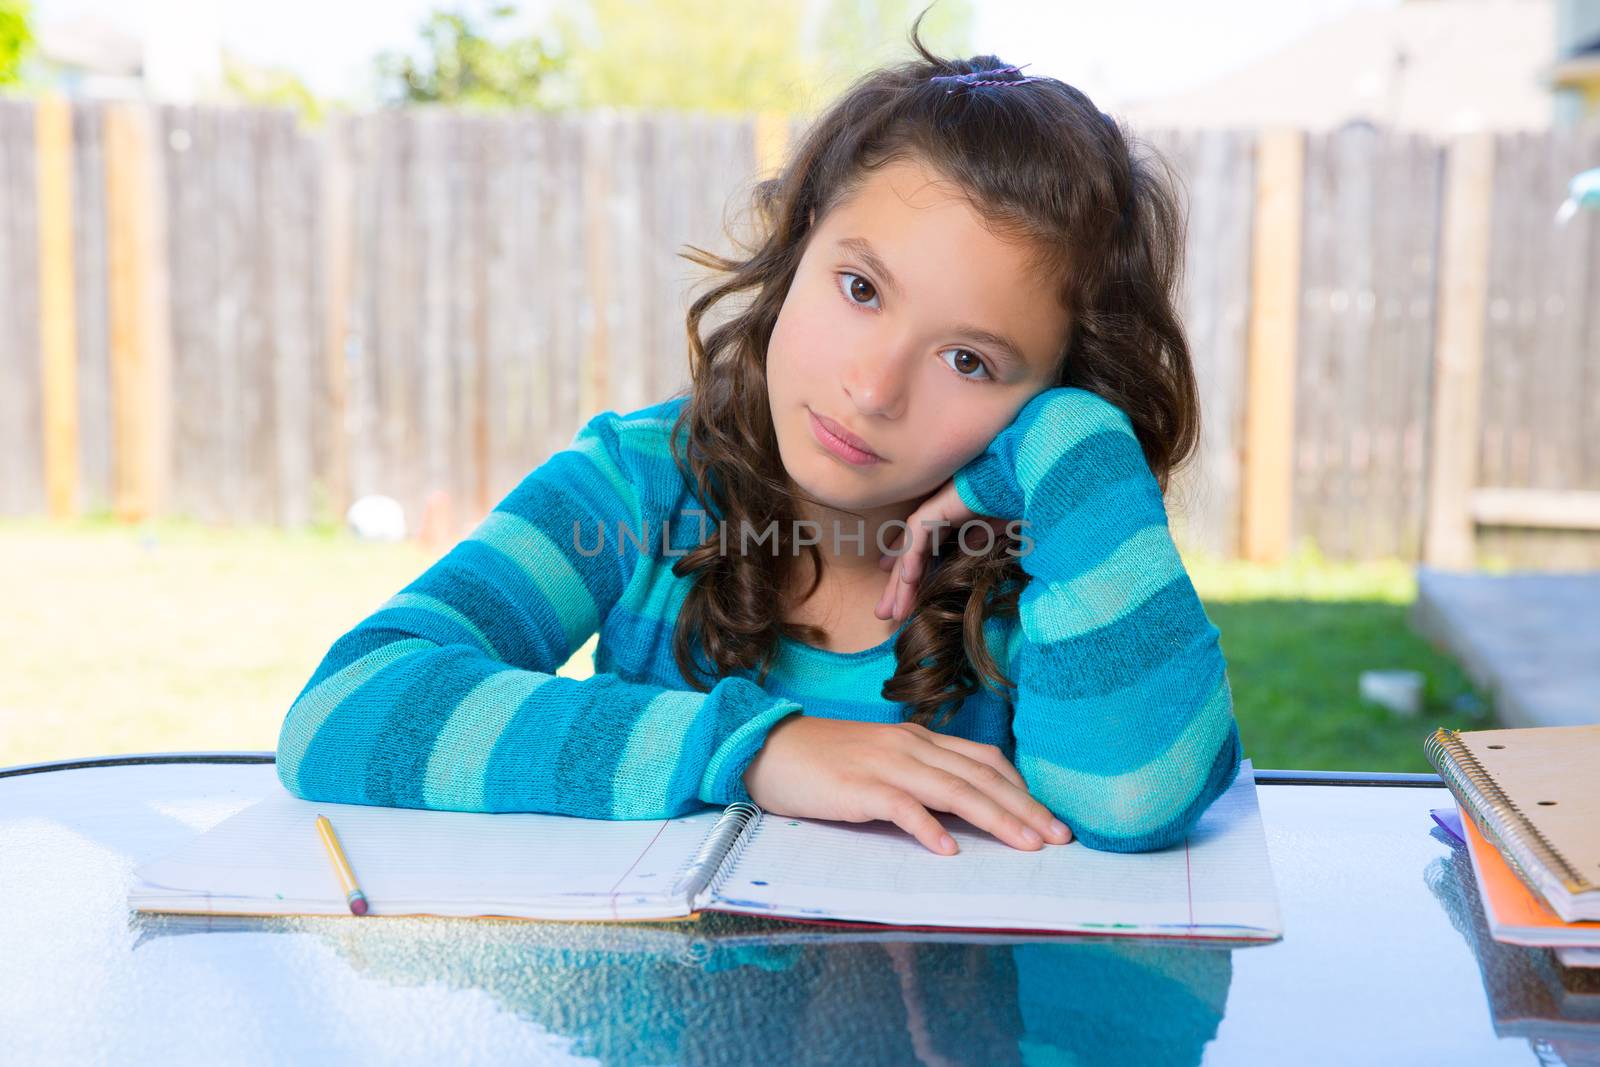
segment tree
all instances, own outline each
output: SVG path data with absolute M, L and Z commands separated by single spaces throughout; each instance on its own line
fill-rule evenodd
M 302 78 L 285 69 L 257 65 L 225 50 L 222 56 L 224 90 L 230 98 L 254 104 L 289 107 L 298 111 L 303 120 L 314 125 L 321 122 L 326 110 L 326 103 L 312 91 Z
M 582 107 L 605 106 L 727 112 L 792 108 L 807 95 L 816 78 L 816 63 L 804 53 L 802 35 L 808 0 L 767 0 L 763 3 L 730 5 L 722 0 L 590 0 L 581 16 L 559 13 L 554 20 L 562 38 L 576 43 L 570 72 L 575 105 Z
M 31 6 L 28 0 L 0 0 L 0 86 L 20 83 L 22 64 L 32 50 L 35 42 L 30 25 Z
M 558 15 L 555 22 L 563 39 L 576 42 L 570 72 L 579 106 L 660 107 L 715 112 L 741 112 L 767 109 L 805 113 L 825 103 L 842 84 L 876 63 L 910 56 L 909 29 L 919 11 L 932 6 L 920 32 L 927 43 L 965 54 L 973 20 L 970 0 L 793 0 L 767 0 L 760 4 L 729 5 L 723 0 L 588 0 L 584 16 Z
M 539 37 L 519 36 L 498 42 L 492 35 L 492 25 L 515 19 L 516 6 L 502 3 L 489 7 L 480 18 L 461 7 L 431 11 L 419 29 L 425 54 L 420 58 L 403 53 L 385 52 L 375 60 L 382 98 L 388 103 L 441 103 L 485 109 L 543 106 L 546 80 L 561 70 L 564 59 L 559 49 L 550 49 Z
M 479 19 L 460 9 L 435 9 L 422 26 L 423 57 L 386 53 L 376 61 L 388 100 L 400 103 L 440 102 L 481 107 L 616 107 L 735 113 L 763 110 L 807 112 L 821 105 L 846 81 L 878 63 L 911 56 L 908 33 L 917 14 L 929 7 L 920 34 L 931 47 L 962 56 L 970 51 L 972 0 L 764 0 L 760 3 L 730 4 L 725 0 L 586 0 L 555 9 L 542 35 L 512 36 L 502 32 L 516 17 L 515 6 L 500 2 Z
M 819 26 L 819 49 L 824 61 L 819 89 L 826 97 L 838 92 L 850 80 L 871 67 L 911 55 L 908 30 L 918 14 L 927 9 L 918 34 L 932 52 L 963 59 L 972 53 L 973 7 L 968 0 L 827 0 Z

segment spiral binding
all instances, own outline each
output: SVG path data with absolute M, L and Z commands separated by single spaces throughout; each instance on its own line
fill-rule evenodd
M 1558 877 L 1569 892 L 1582 892 L 1593 888 L 1553 846 L 1493 779 L 1459 737 L 1459 732 L 1440 727 L 1425 741 L 1425 753 L 1472 819 L 1492 842 L 1500 846 L 1499 851 L 1521 880 L 1542 898 L 1545 892 L 1533 876 L 1532 865 L 1538 863 Z M 1475 794 L 1482 799 L 1484 810 L 1470 801 Z
M 672 890 L 673 895 L 683 894 L 693 908 L 695 898 L 705 889 L 715 890 L 747 843 L 746 828 L 758 822 L 763 810 L 753 802 L 737 801 L 726 807 L 697 850 L 680 870 Z M 716 884 L 708 886 L 714 877 Z
M 739 857 L 760 828 L 762 811 L 758 806 L 752 803 L 736 802 L 751 813 L 741 827 L 724 862 L 718 864 L 715 877 L 707 889 L 708 896 L 714 896 L 729 876 L 736 865 Z

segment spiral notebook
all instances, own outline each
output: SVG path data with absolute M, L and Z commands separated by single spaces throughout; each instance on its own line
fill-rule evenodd
M 1600 728 L 1599 724 L 1458 732 L 1441 727 L 1424 743 L 1427 756 L 1472 822 L 1522 881 L 1565 921 L 1600 920 Z
M 350 916 L 338 882 L 313 826 L 318 813 L 330 818 L 375 916 L 424 915 L 620 921 L 687 920 L 706 910 L 815 922 L 841 921 L 970 930 L 1011 930 L 1272 940 L 1283 933 L 1251 768 L 1247 760 L 1235 782 L 1201 817 L 1183 844 L 1155 852 L 1124 854 L 1093 850 L 1078 842 L 1021 851 L 945 812 L 940 817 L 961 848 L 954 856 L 935 855 L 891 822 L 850 823 L 772 815 L 746 802 L 665 820 L 598 820 L 534 813 L 485 814 L 308 802 L 283 792 L 244 808 L 170 854 L 138 867 L 128 903 L 140 911 L 209 914 Z

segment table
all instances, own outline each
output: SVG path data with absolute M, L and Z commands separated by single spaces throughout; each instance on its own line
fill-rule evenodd
M 715 938 L 795 928 L 778 920 L 706 913 L 699 922 L 651 926 L 673 936 L 642 950 L 625 928 L 596 924 L 419 918 L 211 918 L 140 915 L 125 904 L 133 869 L 280 787 L 268 754 L 204 753 L 112 758 L 0 770 L 0 1060 L 9 1063 L 517 1062 L 648 1063 L 1265 1063 L 1527 1063 L 1600 1054 L 1559 1033 L 1580 1031 L 1569 1001 L 1566 1022 L 1515 1021 L 1542 1000 L 1552 955 L 1488 940 L 1465 855 L 1427 814 L 1453 802 L 1434 776 L 1257 771 L 1257 787 L 1286 931 L 1279 943 L 1233 948 L 1121 938 L 1048 937 L 1010 945 L 809 930 L 813 942 L 728 946 Z

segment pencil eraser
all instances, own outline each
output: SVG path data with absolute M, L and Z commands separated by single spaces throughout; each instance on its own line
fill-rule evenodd
M 362 896 L 356 896 L 350 902 L 350 908 L 353 913 L 357 915 L 365 915 L 368 911 L 368 901 Z

